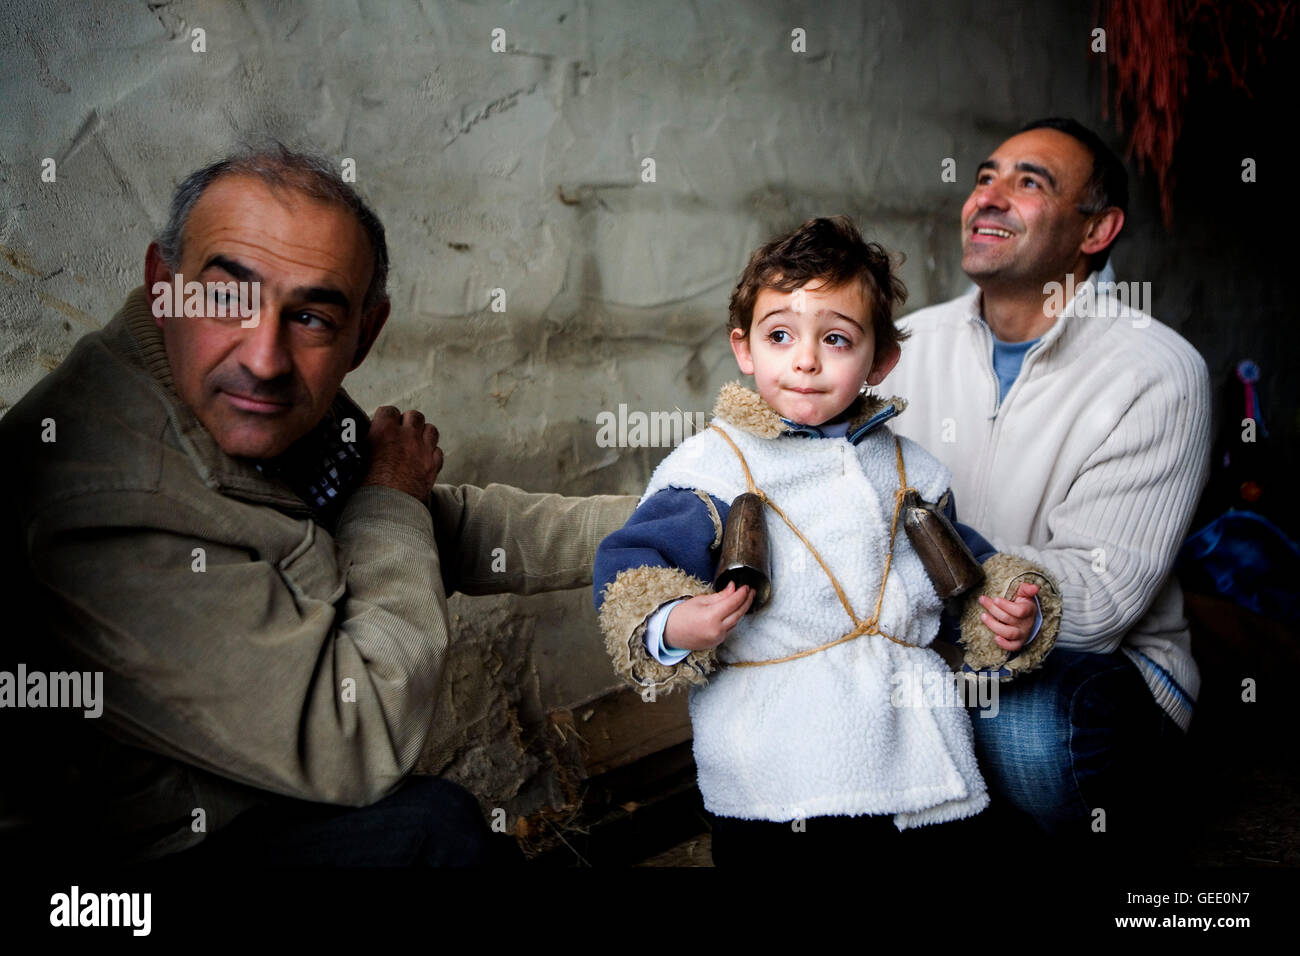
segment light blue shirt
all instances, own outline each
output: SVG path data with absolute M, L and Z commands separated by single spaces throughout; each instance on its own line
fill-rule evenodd
M 1025 355 L 1040 340 L 1036 338 L 1027 342 L 1010 343 L 1004 342 L 993 335 L 993 367 L 999 383 L 999 405 L 1014 383 L 1021 369 Z

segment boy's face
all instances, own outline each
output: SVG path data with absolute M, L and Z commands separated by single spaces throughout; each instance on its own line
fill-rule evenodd
M 788 293 L 764 287 L 756 298 L 751 327 L 747 336 L 737 329 L 731 332 L 731 344 L 742 373 L 754 376 L 760 396 L 783 417 L 800 424 L 823 425 L 846 410 L 859 393 L 864 382 L 873 386 L 880 383 L 900 358 L 897 346 L 877 356 L 870 311 L 857 282 L 828 289 L 817 279 Z

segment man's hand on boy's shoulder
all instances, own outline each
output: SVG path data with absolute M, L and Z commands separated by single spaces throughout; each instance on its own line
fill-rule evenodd
M 672 609 L 665 624 L 664 639 L 670 648 L 682 650 L 705 650 L 720 645 L 752 605 L 755 595 L 753 589 L 747 586 L 737 588 L 730 582 L 723 591 L 691 597 Z

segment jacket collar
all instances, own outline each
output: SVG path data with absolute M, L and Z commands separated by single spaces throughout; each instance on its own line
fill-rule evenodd
M 126 334 L 118 338 L 118 343 L 132 360 L 146 371 L 152 380 L 155 392 L 165 405 L 182 449 L 192 461 L 205 484 L 217 491 L 246 500 L 268 504 L 285 511 L 307 514 L 313 513 L 304 500 L 289 485 L 258 467 L 269 463 L 233 457 L 225 453 L 187 405 L 182 401 L 176 389 L 161 330 L 155 322 L 144 285 L 130 292 L 119 316 Z M 340 388 L 340 398 L 335 401 L 335 409 L 342 409 L 343 394 Z M 309 441 L 308 435 L 298 442 Z
M 1100 272 L 1094 271 L 1082 282 L 1075 286 L 1075 295 L 1066 303 L 1054 323 L 1040 338 L 1033 351 L 1042 354 L 1050 350 L 1057 352 L 1059 361 L 1068 362 L 1078 350 L 1084 348 L 1089 340 L 1101 334 L 1116 318 L 1119 313 L 1117 307 L 1100 307 L 1097 284 Z M 964 313 L 970 323 L 988 328 L 983 314 L 982 291 L 975 286 L 962 299 Z M 1094 302 L 1093 315 L 1078 315 L 1080 303 Z M 1085 293 L 1084 286 L 1090 287 Z
M 755 391 L 735 382 L 722 386 L 714 410 L 714 417 L 760 438 L 771 439 L 784 435 L 815 438 L 827 436 L 816 426 L 801 425 L 783 418 Z M 852 444 L 858 444 L 870 433 L 905 409 L 907 403 L 899 397 L 881 398 L 869 394 L 857 398 L 849 410 L 849 428 L 845 437 Z

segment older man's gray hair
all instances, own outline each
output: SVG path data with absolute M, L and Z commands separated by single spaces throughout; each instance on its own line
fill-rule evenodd
M 174 270 L 178 267 L 182 253 L 184 227 L 195 204 L 209 186 L 223 176 L 244 175 L 256 177 L 276 189 L 292 189 L 319 200 L 341 206 L 354 214 L 368 237 L 372 253 L 372 276 L 362 304 L 363 313 L 386 299 L 389 261 L 384 228 L 378 217 L 354 188 L 343 180 L 331 162 L 320 156 L 292 150 L 278 142 L 270 146 L 246 148 L 192 173 L 179 184 L 171 200 L 168 221 L 156 240 L 163 260 Z

